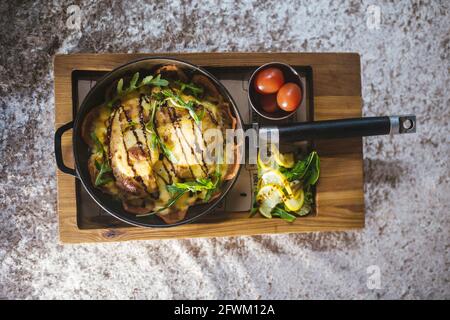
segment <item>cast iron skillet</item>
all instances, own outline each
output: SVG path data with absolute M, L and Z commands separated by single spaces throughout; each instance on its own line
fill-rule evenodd
M 188 223 L 212 211 L 232 187 L 239 174 L 240 169 L 234 178 L 225 182 L 221 188 L 221 195 L 209 203 L 197 205 L 190 207 L 185 218 L 177 223 L 167 224 L 161 219 L 155 215 L 138 217 L 124 210 L 121 201 L 114 199 L 93 186 L 87 165 L 90 154 L 89 148 L 82 138 L 81 133 L 81 128 L 85 117 L 92 108 L 104 102 L 106 90 L 117 80 L 138 72 L 142 75 L 151 73 L 162 65 L 174 64 L 188 72 L 203 74 L 211 80 L 225 99 L 229 102 L 232 111 L 237 120 L 237 129 L 243 129 L 243 123 L 237 107 L 233 99 L 225 87 L 211 74 L 202 68 L 181 60 L 159 57 L 153 57 L 132 61 L 117 68 L 103 76 L 89 92 L 79 109 L 74 120 L 58 128 L 55 134 L 55 155 L 58 168 L 65 173 L 70 174 L 79 179 L 86 190 L 99 206 L 116 218 L 133 225 L 145 227 L 169 227 Z M 291 124 L 274 127 L 259 128 L 260 132 L 277 130 L 281 141 L 296 141 L 319 138 L 339 138 L 361 136 L 380 135 L 392 133 L 405 133 L 414 132 L 416 127 L 415 116 L 386 117 L 373 117 Z M 73 148 L 75 163 L 75 169 L 69 168 L 63 163 L 61 147 L 61 137 L 68 129 L 73 129 Z

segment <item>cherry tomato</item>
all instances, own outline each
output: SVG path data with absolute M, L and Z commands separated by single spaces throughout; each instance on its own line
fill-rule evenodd
M 266 112 L 271 113 L 275 112 L 278 109 L 277 102 L 276 94 L 270 94 L 266 95 L 261 95 L 259 100 L 261 108 Z
M 296 110 L 299 105 L 302 99 L 302 93 L 301 89 L 297 84 L 293 83 L 285 83 L 280 89 L 277 94 L 277 103 L 280 108 L 285 111 L 290 112 Z
M 271 67 L 271 68 L 264 69 L 258 72 L 256 76 L 254 84 L 256 91 L 262 94 L 269 94 L 277 92 L 281 87 L 284 83 L 284 76 L 281 70 L 276 68 Z

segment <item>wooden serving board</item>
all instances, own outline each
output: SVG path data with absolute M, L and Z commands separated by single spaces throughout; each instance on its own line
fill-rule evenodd
M 316 214 L 299 218 L 293 223 L 288 223 L 280 219 L 267 219 L 260 217 L 248 218 L 248 213 L 228 212 L 226 216 L 218 218 L 211 214 L 198 222 L 170 228 L 146 228 L 132 227 L 85 229 L 79 229 L 77 222 L 77 208 L 75 192 L 75 178 L 57 170 L 58 208 L 60 242 L 65 243 L 98 242 L 155 239 L 230 236 L 264 234 L 346 230 L 364 227 L 363 161 L 362 156 L 362 138 L 315 141 L 315 147 L 321 157 L 321 175 L 316 190 Z M 98 71 L 108 71 L 126 62 L 144 57 L 159 56 L 179 58 L 204 67 L 256 67 L 268 62 L 275 61 L 285 62 L 294 66 L 310 66 L 313 71 L 314 109 L 314 120 L 321 120 L 356 117 L 361 117 L 361 99 L 360 56 L 354 53 L 193 53 L 179 54 L 170 53 L 166 54 L 88 54 L 56 55 L 54 59 L 55 111 L 55 129 L 73 119 L 72 72 L 77 70 Z M 67 165 L 73 167 L 72 137 L 69 131 L 62 139 L 63 158 Z

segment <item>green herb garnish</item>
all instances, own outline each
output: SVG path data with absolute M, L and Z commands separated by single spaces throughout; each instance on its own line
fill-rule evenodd
M 294 167 L 290 169 L 284 168 L 280 168 L 281 173 L 290 181 L 297 180 L 304 180 L 305 185 L 312 185 L 316 183 L 318 179 L 320 172 L 320 163 L 319 158 L 317 152 L 313 151 L 303 160 L 297 162 Z
M 106 152 L 103 144 L 99 139 L 95 133 L 95 131 L 92 131 L 91 134 L 91 138 L 94 143 L 94 152 L 97 153 L 101 153 L 102 158 L 105 153 L 106 155 Z
M 161 79 L 160 74 L 155 77 L 151 76 L 144 77 L 140 83 L 139 80 L 139 72 L 136 72 L 133 76 L 129 83 L 129 87 L 125 89 L 123 87 L 124 83 L 123 79 L 120 79 L 117 84 L 117 95 L 109 101 L 106 105 L 110 108 L 121 98 L 127 94 L 140 88 L 149 85 L 159 87 L 166 87 L 169 83 L 166 79 Z
M 99 172 L 96 178 L 95 182 L 95 186 L 101 186 L 113 181 L 115 180 L 108 174 L 113 171 L 107 162 L 100 163 L 96 161 L 95 160 L 95 165 L 96 167 Z
M 140 217 L 141 217 L 154 215 L 174 205 L 185 193 L 179 193 L 171 198 L 166 205 L 155 211 L 149 213 L 138 215 L 135 216 Z
M 209 189 L 207 192 L 203 201 L 206 203 L 210 200 L 212 196 L 216 191 L 219 187 L 221 183 L 222 179 L 222 175 L 221 173 L 219 164 L 217 164 L 216 167 L 216 169 L 213 176 L 214 177 L 213 188 Z
M 186 109 L 190 112 L 189 113 L 196 123 L 198 124 L 201 122 L 201 118 L 196 114 L 194 107 L 194 102 L 192 101 L 185 102 L 179 95 L 175 94 L 172 90 L 168 89 L 165 89 L 160 92 L 166 97 L 166 100 L 170 102 L 173 106 L 179 108 Z
M 133 128 L 139 125 L 140 124 L 134 121 L 130 121 L 128 122 L 127 123 L 125 129 L 126 130 L 130 128 Z
M 161 75 L 159 73 L 156 77 L 150 76 L 145 77 L 142 81 L 141 84 L 142 85 L 150 85 L 159 87 L 163 87 L 168 86 L 169 82 L 167 80 L 163 79 L 161 79 Z
M 181 81 L 177 80 L 175 83 L 180 86 L 180 89 L 182 92 L 189 91 L 196 97 L 197 97 L 202 94 L 203 94 L 204 90 L 202 87 L 198 86 L 191 82 L 189 83 L 185 83 Z
M 123 80 L 122 78 L 118 81 L 117 88 L 117 93 L 118 95 L 122 95 L 123 89 Z
M 255 216 L 258 211 L 258 208 L 256 203 L 255 202 L 250 211 L 249 219 L 250 218 L 252 217 Z
M 177 159 L 170 149 L 169 149 L 165 143 L 161 141 L 160 137 L 155 133 L 154 137 L 155 135 L 156 142 L 160 147 L 164 155 L 170 162 L 175 163 L 177 162 Z
M 313 152 L 314 154 L 313 158 L 304 176 L 303 177 L 303 182 L 304 186 L 314 185 L 317 181 L 319 177 L 320 173 L 320 161 L 318 156 L 316 152 Z
M 283 205 L 279 204 L 271 211 L 272 216 L 279 217 L 284 220 L 290 222 L 291 222 L 295 221 L 296 217 L 295 216 L 284 209 Z
M 197 181 L 192 181 L 180 183 L 176 183 L 167 186 L 168 191 L 172 194 L 176 194 L 189 192 L 195 192 L 208 191 L 205 197 L 204 202 L 208 202 L 210 198 L 213 193 L 217 188 L 220 180 L 216 179 L 214 182 L 210 179 L 203 178 L 199 178 L 195 180 Z
M 197 115 L 197 116 L 200 122 L 201 121 L 202 121 L 204 117 L 206 112 L 206 108 L 204 107 L 202 107 L 200 111 Z
M 215 185 L 210 179 L 200 178 L 195 181 L 186 182 L 180 183 L 176 183 L 167 186 L 167 189 L 172 195 L 171 199 L 167 203 L 166 205 L 159 209 L 150 213 L 139 215 L 136 216 L 140 217 L 147 216 L 156 214 L 172 206 L 185 194 L 190 191 L 195 192 L 214 189 Z
M 102 158 L 102 164 L 95 160 L 95 165 L 97 169 L 99 172 L 96 178 L 95 182 L 95 186 L 100 186 L 108 183 L 114 180 L 113 179 L 109 173 L 113 171 L 112 170 L 107 161 L 105 161 L 106 151 L 104 146 L 97 136 L 94 131 L 92 132 L 91 133 L 91 137 L 94 143 L 95 148 L 94 152 L 99 153 L 101 158 Z
M 178 161 L 172 152 L 160 138 L 157 133 L 154 127 L 154 120 L 156 112 L 156 110 L 161 103 L 161 101 L 152 101 L 151 107 L 152 109 L 149 121 L 145 124 L 145 128 L 147 132 L 151 135 L 150 139 L 152 148 L 156 148 L 158 146 L 167 159 L 173 163 L 175 163 Z
M 215 188 L 215 184 L 209 179 L 203 178 L 199 178 L 195 180 L 197 181 L 192 181 L 180 183 L 176 183 L 167 186 L 168 191 L 172 194 L 176 194 L 180 192 L 189 192 L 187 191 L 196 192 L 200 192 L 206 190 L 211 190 Z
M 151 135 L 150 140 L 151 138 L 151 144 L 152 148 L 156 148 L 158 145 L 161 151 L 164 155 L 170 162 L 175 163 L 177 162 L 177 159 L 170 149 L 167 146 L 160 138 L 156 132 L 150 122 L 146 124 L 146 129 Z

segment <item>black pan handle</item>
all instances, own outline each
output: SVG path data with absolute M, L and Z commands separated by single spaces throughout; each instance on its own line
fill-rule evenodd
M 57 129 L 55 133 L 54 143 L 55 153 L 56 162 L 59 169 L 60 170 L 65 173 L 72 175 L 77 178 L 76 170 L 68 167 L 64 164 L 62 153 L 62 148 L 61 144 L 62 136 L 65 132 L 73 128 L 73 121 L 70 122 L 65 124 Z
M 287 142 L 299 141 L 311 139 L 326 139 L 370 136 L 390 134 L 411 133 L 416 131 L 416 117 L 411 114 L 406 116 L 393 116 L 371 117 L 321 121 L 286 124 L 280 125 L 276 127 L 268 127 L 260 128 L 260 135 L 264 131 L 269 131 L 278 130 L 279 137 L 280 141 Z

